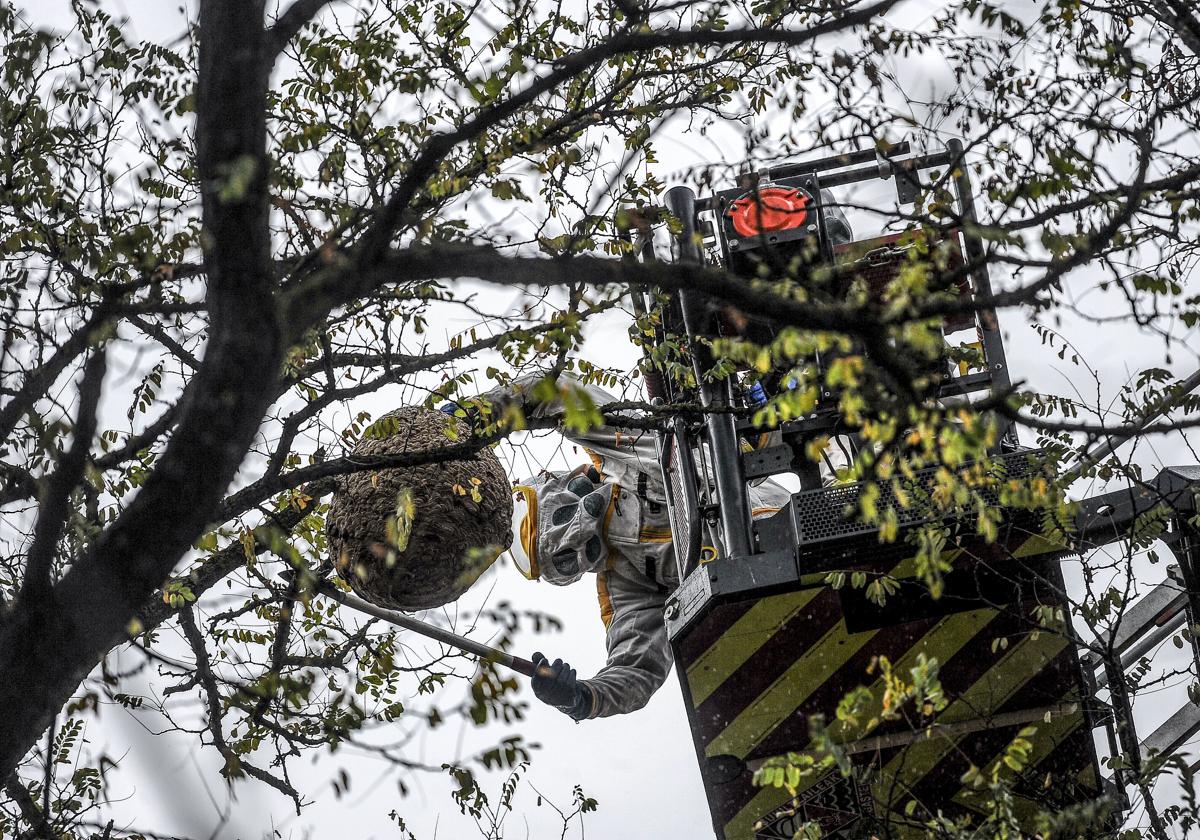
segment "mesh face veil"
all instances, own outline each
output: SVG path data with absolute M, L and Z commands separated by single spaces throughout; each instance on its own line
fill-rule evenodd
M 607 530 L 620 490 L 615 484 L 593 481 L 585 474 L 545 474 L 517 484 L 514 488 L 513 540 L 510 553 L 515 565 L 527 579 L 543 579 L 555 585 L 565 585 L 578 581 L 585 573 L 600 571 L 605 567 L 609 554 Z

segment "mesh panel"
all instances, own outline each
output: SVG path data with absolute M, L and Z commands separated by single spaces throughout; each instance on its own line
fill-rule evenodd
M 879 527 L 859 521 L 858 502 L 866 482 L 806 491 L 792 495 L 793 515 L 802 546 L 860 535 L 874 534 Z M 901 526 L 909 526 L 932 520 L 940 515 L 919 504 L 904 507 L 898 500 L 892 482 L 882 482 L 877 485 L 879 492 L 877 507 L 881 511 L 894 507 Z M 1038 472 L 1039 450 L 1027 450 L 1002 455 L 993 459 L 996 475 L 1019 479 L 1030 477 Z M 934 467 L 918 472 L 914 485 L 929 484 L 938 468 Z M 992 486 L 978 490 L 981 497 L 991 504 L 998 502 L 998 494 Z
M 693 477 L 684 476 L 677 453 L 678 439 L 676 435 L 672 434 L 667 437 L 668 444 L 666 456 L 668 479 L 670 483 L 672 503 L 670 511 L 672 518 L 672 529 L 674 540 L 681 542 L 686 540 L 691 532 L 686 501 L 688 497 L 684 484 Z

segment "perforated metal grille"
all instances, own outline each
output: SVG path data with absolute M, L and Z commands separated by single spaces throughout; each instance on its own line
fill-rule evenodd
M 878 527 L 859 521 L 859 499 L 867 483 L 862 483 L 800 492 L 792 495 L 792 509 L 801 546 L 875 533 Z M 878 510 L 895 509 L 901 526 L 909 526 L 933 520 L 938 515 L 922 504 L 901 505 L 893 484 L 880 482 L 877 506 Z M 1034 476 L 1042 459 L 1038 449 L 1005 454 L 994 459 L 997 475 L 1020 479 Z M 929 485 L 937 471 L 936 467 L 919 472 L 913 486 Z M 980 489 L 979 494 L 991 505 L 998 501 L 996 490 L 992 487 Z
M 674 434 L 667 436 L 667 474 L 669 482 L 672 502 L 670 510 L 672 518 L 672 529 L 674 537 L 677 541 L 686 540 L 690 532 L 689 513 L 686 502 L 688 497 L 683 483 L 693 478 L 689 476 L 684 476 L 677 450 L 678 440 Z

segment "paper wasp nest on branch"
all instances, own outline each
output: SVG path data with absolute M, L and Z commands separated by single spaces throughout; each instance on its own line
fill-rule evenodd
M 513 505 L 509 481 L 494 451 L 485 447 L 462 457 L 420 464 L 363 471 L 344 478 L 334 496 L 326 521 L 331 558 L 340 574 L 360 596 L 380 606 L 407 611 L 434 608 L 458 599 L 508 545 Z M 358 457 L 431 452 L 455 446 L 469 439 L 469 426 L 440 412 L 418 407 L 405 407 L 383 416 L 368 428 L 352 455 Z

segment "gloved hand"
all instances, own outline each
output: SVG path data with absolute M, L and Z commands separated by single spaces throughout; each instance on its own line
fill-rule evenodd
M 576 679 L 576 671 L 560 659 L 556 659 L 551 665 L 541 652 L 533 653 L 532 661 L 536 669 L 548 668 L 552 674 L 547 676 L 535 675 L 531 681 L 535 696 L 540 700 L 559 709 L 577 721 L 588 717 L 592 704 L 592 695 L 586 684 Z

